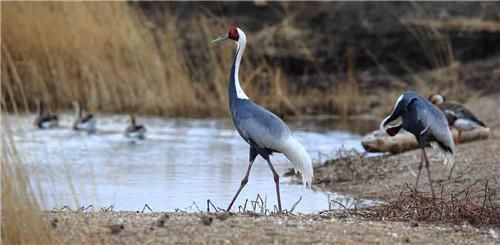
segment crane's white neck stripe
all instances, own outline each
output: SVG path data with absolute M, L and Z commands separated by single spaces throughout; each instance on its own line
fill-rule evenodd
M 403 98 L 403 95 L 401 95 L 396 102 L 392 111 L 381 123 L 379 127 L 380 132 L 381 131 L 385 131 L 385 127 L 386 128 L 384 125 L 386 122 L 392 115 L 395 111 L 399 104 L 399 102 L 400 104 Z
M 240 84 L 238 77 L 239 75 L 239 67 L 241 62 L 242 56 L 244 52 L 246 44 L 246 37 L 244 33 L 238 28 L 239 38 L 237 42 L 237 52 L 236 56 L 235 65 L 234 79 L 237 98 L 242 99 L 249 99 L 249 98 L 245 93 L 241 87 Z

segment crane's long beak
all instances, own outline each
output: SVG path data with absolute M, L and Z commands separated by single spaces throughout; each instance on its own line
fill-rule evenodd
M 214 44 L 228 39 L 228 35 L 227 34 L 223 34 L 225 35 L 222 35 L 215 39 L 210 42 L 213 44 Z

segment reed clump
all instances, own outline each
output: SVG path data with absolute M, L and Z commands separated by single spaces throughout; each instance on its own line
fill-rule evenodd
M 211 45 L 209 41 L 229 29 L 230 24 L 237 24 L 232 17 L 213 14 L 207 6 L 194 9 L 188 17 L 176 10 L 175 5 L 161 4 L 161 10 L 145 10 L 138 3 L 113 2 L 2 2 L 1 39 L 2 43 L 1 94 L 9 112 L 17 108 L 33 109 L 35 96 L 43 95 L 45 104 L 54 110 L 68 110 L 72 100 L 82 100 L 89 111 L 151 114 L 178 117 L 209 117 L 227 115 L 227 82 L 234 51 L 234 44 Z M 274 20 L 259 27 L 245 28 L 248 37 L 247 50 L 240 70 L 242 86 L 252 99 L 279 114 L 304 114 L 327 113 L 348 115 L 372 112 L 374 107 L 381 104 L 377 98 L 368 97 L 379 92 L 385 96 L 388 89 L 398 92 L 409 89 L 425 92 L 440 92 L 461 101 L 469 97 L 466 86 L 471 81 L 464 81 L 461 63 L 445 26 L 453 27 L 463 22 L 426 22 L 428 17 L 410 20 L 402 18 L 400 22 L 412 36 L 428 61 L 414 66 L 411 61 L 402 59 L 400 65 L 406 76 L 392 74 L 372 51 L 363 49 L 352 40 L 338 38 L 347 45 L 329 47 L 323 44 L 335 43 L 330 33 L 318 32 L 300 17 L 300 9 L 285 3 L 270 6 L 281 13 Z M 467 29 L 483 27 L 495 32 L 494 23 L 472 21 Z M 421 65 L 426 65 L 437 72 L 431 76 L 421 73 Z M 326 61 L 335 56 L 337 61 L 331 64 Z M 387 77 L 374 76 L 379 70 Z M 386 85 L 395 80 L 398 87 Z
M 2 137 L 1 135 L 2 157 L 0 158 L 1 166 L 1 240 L 2 244 L 57 244 L 51 232 L 49 224 L 41 210 L 40 204 L 35 195 L 33 187 L 36 183 L 31 179 L 21 157 L 17 151 L 12 138 L 12 134 L 10 131 L 10 127 L 5 125 L 5 121 L 2 118 Z
M 211 45 L 208 41 L 228 30 L 230 20 L 213 16 L 207 11 L 188 18 L 182 18 L 172 10 L 164 10 L 156 16 L 148 14 L 132 3 L 118 2 L 70 2 L 40 3 L 12 2 L 2 4 L 2 98 L 8 110 L 33 108 L 35 95 L 43 95 L 46 104 L 53 110 L 65 110 L 70 108 L 69 103 L 74 100 L 82 100 L 90 111 L 111 112 L 130 112 L 171 116 L 201 117 L 227 115 L 227 82 L 233 56 L 234 48 L 230 42 L 219 45 Z M 264 32 L 276 33 L 270 45 L 264 45 L 268 49 L 279 46 L 282 35 L 303 56 L 311 56 L 305 40 L 310 36 L 300 30 L 306 30 L 295 22 L 291 13 L 275 26 L 253 33 L 246 29 L 249 39 L 247 50 L 241 69 L 243 87 L 253 99 L 282 114 L 299 114 L 310 111 L 310 105 L 293 101 L 301 100 L 304 95 L 309 98 L 316 97 L 317 92 L 293 90 L 284 68 L 268 61 L 265 53 L 252 47 L 261 47 L 270 40 Z M 279 31 L 283 29 L 288 33 L 296 33 L 292 42 Z M 342 100 L 334 100 L 335 108 L 344 108 Z M 346 89 L 342 94 L 352 99 L 351 89 Z
M 225 100 L 225 83 L 232 58 L 232 49 L 226 47 L 209 45 L 210 39 L 228 28 L 226 24 L 203 15 L 189 21 L 190 29 L 180 28 L 178 17 L 174 14 L 165 15 L 166 21 L 160 25 L 154 23 L 138 8 L 124 2 L 106 3 L 46 3 L 2 3 L 2 60 L 2 96 L 9 108 L 15 105 L 33 105 L 32 97 L 36 94 L 43 94 L 49 105 L 54 108 L 66 108 L 71 100 L 82 100 L 90 110 L 97 110 L 105 112 L 118 111 L 134 111 L 145 113 L 175 116 L 197 115 L 201 116 L 221 112 L 220 103 Z M 189 51 L 184 36 L 193 35 L 190 45 L 197 44 Z M 21 95 L 25 95 L 27 100 L 22 102 Z M 196 57 L 190 56 L 196 52 Z

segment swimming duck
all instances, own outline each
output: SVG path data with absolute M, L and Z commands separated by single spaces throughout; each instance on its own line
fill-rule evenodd
M 75 120 L 73 126 L 73 130 L 80 131 L 80 130 L 85 131 L 90 134 L 95 133 L 96 129 L 96 121 L 97 121 L 96 117 L 92 114 L 87 114 L 83 116 L 82 117 L 83 109 L 80 102 L 78 101 L 74 101 L 72 102 L 75 113 Z
M 146 130 L 145 126 L 143 125 L 137 125 L 136 123 L 135 116 L 132 114 L 130 114 L 130 125 L 126 128 L 124 133 L 126 137 L 132 138 L 143 139 L 144 139 L 144 134 Z
M 36 97 L 37 115 L 34 122 L 35 126 L 39 128 L 40 129 L 47 129 L 52 128 L 58 126 L 58 115 L 44 114 L 43 108 L 44 110 L 43 105 L 40 99 Z

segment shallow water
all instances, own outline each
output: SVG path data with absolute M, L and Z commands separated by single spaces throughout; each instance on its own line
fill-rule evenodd
M 141 210 L 146 203 L 155 211 L 172 211 L 176 209 L 191 211 L 205 210 L 208 198 L 216 205 L 223 208 L 227 206 L 238 187 L 248 165 L 248 145 L 242 140 L 233 127 L 231 121 L 217 120 L 164 119 L 157 117 L 139 117 L 138 122 L 147 126 L 146 139 L 141 141 L 125 138 L 122 133 L 128 123 L 128 118 L 123 115 L 98 115 L 98 133 L 93 135 L 70 130 L 71 115 L 62 115 L 59 129 L 37 130 L 32 125 L 33 115 L 20 116 L 4 115 L 4 127 L 9 124 L 13 129 L 13 138 L 32 175 L 41 188 L 41 197 L 46 209 L 60 208 L 66 205 L 72 207 L 92 205 L 95 209 L 113 204 L 115 210 Z M 296 136 L 305 146 L 315 163 L 325 160 L 335 155 L 339 148 L 362 150 L 359 134 L 335 130 L 335 123 L 330 123 L 325 126 L 311 127 L 309 123 L 294 122 L 290 125 Z M 371 201 L 357 200 L 332 193 L 326 193 L 308 189 L 286 177 L 281 177 L 280 184 L 283 209 L 290 209 L 301 196 L 302 198 L 295 211 L 306 213 L 328 209 L 330 199 L 347 206 L 358 206 L 369 205 Z M 234 206 L 243 205 L 246 199 L 255 200 L 258 194 L 265 200 L 267 207 L 271 209 L 275 203 L 275 187 L 271 171 L 264 160 L 258 156 L 251 173 L 248 184 L 243 190 Z M 280 175 L 286 172 L 291 166 L 282 154 L 274 154 L 271 159 Z

